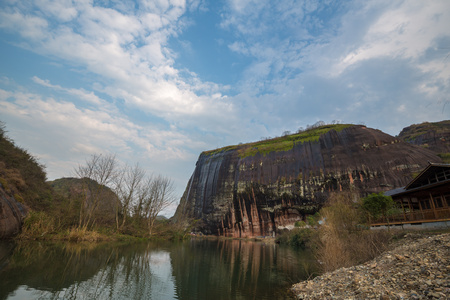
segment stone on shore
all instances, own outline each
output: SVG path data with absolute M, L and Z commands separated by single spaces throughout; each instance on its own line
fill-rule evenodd
M 298 299 L 384 299 L 450 299 L 450 233 L 443 234 L 416 239 L 414 234 L 408 234 L 403 245 L 385 253 L 371 261 L 364 264 L 347 268 L 343 268 L 324 274 L 313 279 L 295 284 L 292 289 Z

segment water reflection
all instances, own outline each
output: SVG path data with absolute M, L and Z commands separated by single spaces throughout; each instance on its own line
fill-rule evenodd
M 288 248 L 247 241 L 232 240 L 222 241 L 200 240 L 193 240 L 180 243 L 138 243 L 130 245 L 110 244 L 55 244 L 33 243 L 15 245 L 11 244 L 0 244 L 0 299 L 184 299 L 287 299 L 286 291 L 291 284 L 304 278 L 308 275 L 303 268 L 304 262 L 311 259 L 304 253 L 295 252 Z
M 186 244 L 174 250 L 172 261 L 177 284 L 178 294 L 181 299 L 289 299 L 290 295 L 286 294 L 288 287 L 292 284 L 308 276 L 301 262 L 311 262 L 310 256 L 306 253 L 295 252 L 288 248 L 283 248 L 276 245 L 267 245 L 250 241 L 234 240 L 219 241 L 213 242 L 206 240 L 192 240 L 190 244 Z

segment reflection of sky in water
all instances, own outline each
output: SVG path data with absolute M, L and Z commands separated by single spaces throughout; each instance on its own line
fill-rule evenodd
M 151 253 L 150 259 L 150 263 L 151 267 L 153 285 L 154 287 L 151 294 L 151 299 L 175 299 L 175 290 L 174 279 L 172 275 L 172 268 L 170 258 L 170 253 L 163 251 Z
M 107 266 L 101 270 L 91 278 L 85 281 L 73 283 L 71 286 L 60 291 L 52 291 L 38 290 L 21 285 L 13 292 L 9 294 L 8 299 L 18 300 L 39 299 L 176 299 L 174 279 L 172 275 L 172 269 L 170 256 L 169 252 L 163 251 L 155 251 L 157 252 L 143 253 L 139 256 L 133 257 L 132 261 L 122 258 L 120 264 L 113 266 Z

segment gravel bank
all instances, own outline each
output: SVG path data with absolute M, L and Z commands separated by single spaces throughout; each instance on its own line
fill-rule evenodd
M 307 281 L 293 285 L 292 289 L 298 299 L 411 299 L 450 299 L 450 233 L 418 238 L 418 234 L 406 234 L 405 239 L 401 241 L 401 245 L 364 264 L 347 268 L 342 268 Z

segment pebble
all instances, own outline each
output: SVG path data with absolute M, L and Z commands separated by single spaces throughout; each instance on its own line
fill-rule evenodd
M 418 239 L 414 234 L 407 235 L 402 245 L 384 253 L 373 260 L 361 265 L 348 268 L 342 268 L 307 281 L 301 282 L 293 285 L 292 290 L 298 299 L 333 299 L 337 300 L 352 299 L 356 300 L 373 299 L 393 300 L 398 299 L 450 299 L 450 266 L 447 262 L 450 258 L 450 232 Z

